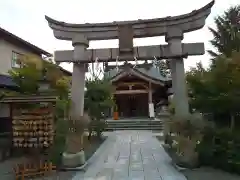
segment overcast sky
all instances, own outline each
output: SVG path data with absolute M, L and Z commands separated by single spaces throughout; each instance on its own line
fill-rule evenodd
M 74 23 L 87 23 L 106 22 L 128 20 L 158 18 L 168 16 L 173 16 L 191 12 L 193 10 L 198 9 L 210 2 L 212 0 L 0 0 L 0 27 L 1 27 L 41 48 L 52 53 L 56 50 L 72 49 L 71 42 L 58 40 L 54 38 L 52 31 L 48 26 L 44 16 L 47 15 L 57 20 Z M 204 42 L 206 50 L 212 48 L 208 42 L 212 37 L 207 27 L 214 26 L 213 20 L 216 15 L 220 14 L 232 5 L 240 4 L 240 0 L 216 0 L 216 2 L 209 17 L 206 22 L 206 26 L 202 29 L 191 33 L 185 34 L 184 42 Z M 164 43 L 164 37 L 155 37 L 153 38 L 138 39 L 134 40 L 134 45 L 154 45 Z M 201 61 L 204 65 L 208 64 L 209 57 L 207 53 L 203 56 L 191 57 L 185 60 L 185 65 L 186 69 L 196 64 L 196 62 Z M 90 42 L 90 48 L 113 47 L 117 47 L 117 40 L 111 40 L 107 41 Z M 71 70 L 72 66 L 68 64 L 63 64 L 64 68 Z

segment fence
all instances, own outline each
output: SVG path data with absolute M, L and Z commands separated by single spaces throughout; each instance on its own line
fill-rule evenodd
M 27 178 L 31 178 L 45 176 L 48 174 L 49 174 L 55 170 L 57 168 L 50 162 L 43 162 L 41 160 L 39 164 L 30 163 L 18 164 L 17 164 L 15 168 L 14 167 L 15 179 L 18 180 L 25 180 Z

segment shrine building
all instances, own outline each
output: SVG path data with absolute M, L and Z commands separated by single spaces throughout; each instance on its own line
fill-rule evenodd
M 114 95 L 114 99 L 117 107 L 117 111 L 119 115 L 119 118 L 126 118 L 141 117 L 145 118 L 147 117 L 154 118 L 156 111 L 159 111 L 163 106 L 167 106 L 169 97 L 172 93 L 171 92 L 171 77 L 165 75 L 160 71 L 159 67 L 154 66 L 154 64 L 145 62 L 145 63 L 137 65 L 126 63 L 118 67 L 114 66 L 105 65 L 105 77 L 109 79 L 115 88 Z M 111 117 L 113 113 L 114 109 L 112 108 L 108 113 L 109 117 Z

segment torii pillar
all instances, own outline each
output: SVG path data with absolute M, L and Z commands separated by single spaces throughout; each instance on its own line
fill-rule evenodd
M 174 93 L 173 100 L 175 108 L 175 115 L 179 117 L 185 117 L 189 115 L 189 107 L 187 90 L 186 85 L 185 74 L 183 57 L 182 56 L 183 52 L 182 48 L 183 32 L 181 29 L 175 28 L 169 28 L 165 37 L 166 42 L 168 42 L 169 49 L 172 54 L 172 55 L 176 57 L 176 59 L 171 59 L 170 64 L 172 79 L 172 81 L 173 95 Z
M 72 42 L 73 48 L 74 46 L 73 57 L 73 71 L 72 76 L 71 97 L 71 103 L 70 116 L 75 120 L 77 120 L 84 115 L 84 99 L 85 79 L 85 73 L 87 72 L 88 68 L 88 64 L 86 63 L 82 63 L 81 61 L 87 58 L 87 51 L 86 51 L 89 46 L 89 42 L 87 38 L 83 35 L 79 34 L 77 36 L 73 38 Z
M 88 68 L 87 63 L 82 62 L 82 60 L 86 59 L 87 53 L 87 49 L 89 45 L 89 41 L 88 40 L 85 36 L 81 34 L 77 34 L 72 40 L 72 44 L 74 48 L 73 52 L 73 56 L 71 61 L 73 62 L 73 67 L 71 91 L 71 97 L 70 116 L 71 120 L 76 121 L 81 121 L 85 120 L 84 111 L 84 100 L 85 78 L 85 72 L 86 74 Z M 74 138 L 77 138 L 76 145 L 76 152 L 64 152 L 63 155 L 62 162 L 63 160 L 63 165 L 69 167 L 75 167 L 81 165 L 85 163 L 85 155 L 83 150 L 82 149 L 82 137 L 76 134 L 77 137 L 69 137 L 70 142 L 75 140 Z M 80 123 L 83 125 L 85 122 Z

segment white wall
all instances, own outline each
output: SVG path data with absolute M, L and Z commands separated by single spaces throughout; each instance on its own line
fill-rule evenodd
M 17 46 L 10 43 L 2 39 L 0 39 L 0 74 L 8 74 L 8 72 L 12 67 L 11 60 L 12 62 L 12 51 L 14 51 L 21 54 L 30 54 L 31 52 L 25 49 L 18 47 Z

